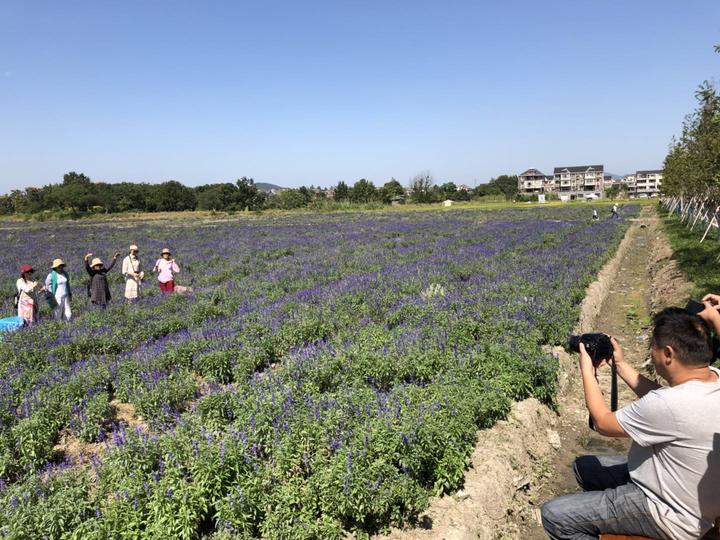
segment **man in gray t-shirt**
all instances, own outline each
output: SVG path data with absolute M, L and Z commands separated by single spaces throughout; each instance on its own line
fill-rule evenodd
M 720 333 L 720 296 L 717 302 L 706 296 L 705 310 L 698 316 L 678 308 L 669 308 L 656 315 L 651 344 L 651 358 L 656 371 L 669 385 L 663 387 L 640 374 L 625 361 L 619 344 L 613 339 L 614 359 L 618 374 L 635 392 L 640 399 L 614 413 L 608 409 L 594 375 L 592 360 L 581 345 L 580 365 L 586 402 L 598 433 L 612 437 L 630 437 L 633 442 L 627 459 L 620 456 L 582 456 L 575 461 L 575 473 L 585 492 L 559 497 L 545 504 L 542 510 L 543 525 L 551 539 L 597 539 L 601 533 L 632 534 L 662 539 L 687 540 L 701 538 L 720 514 L 720 405 L 720 371 L 710 366 L 713 356 L 713 343 L 709 323 Z

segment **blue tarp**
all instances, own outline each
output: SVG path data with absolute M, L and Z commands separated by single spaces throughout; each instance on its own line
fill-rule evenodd
M 7 332 L 12 332 L 23 326 L 25 322 L 23 318 L 19 317 L 8 317 L 6 318 L 0 319 L 0 334 Z

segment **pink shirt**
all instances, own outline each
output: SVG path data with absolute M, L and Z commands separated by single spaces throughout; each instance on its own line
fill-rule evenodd
M 166 260 L 161 258 L 156 261 L 154 268 L 154 271 L 159 272 L 158 279 L 161 283 L 166 283 L 173 280 L 173 273 L 177 273 L 180 271 L 178 266 L 175 262 L 171 260 Z

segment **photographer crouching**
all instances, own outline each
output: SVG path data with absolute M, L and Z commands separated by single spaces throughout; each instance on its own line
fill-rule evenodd
M 612 353 L 602 352 L 603 358 L 597 357 L 603 346 L 592 340 L 579 339 L 580 367 L 586 403 L 596 432 L 609 437 L 629 437 L 633 440 L 628 456 L 583 456 L 575 459 L 574 470 L 578 482 L 585 492 L 562 496 L 547 502 L 542 509 L 542 523 L 550 539 L 596 539 L 602 534 L 636 535 L 665 540 L 684 540 L 699 539 L 709 530 L 720 513 L 720 370 L 710 366 L 717 356 L 712 330 L 720 335 L 720 296 L 707 295 L 703 304 L 695 302 L 695 309 L 668 308 L 655 315 L 651 342 L 651 359 L 656 372 L 669 386 L 662 386 L 642 375 L 625 361 L 621 347 L 614 338 L 609 338 Z M 594 371 L 604 365 L 610 365 L 640 399 L 613 413 L 605 402 Z

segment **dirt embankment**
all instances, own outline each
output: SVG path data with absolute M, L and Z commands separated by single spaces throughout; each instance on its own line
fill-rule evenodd
M 559 401 L 559 415 L 532 398 L 515 404 L 507 420 L 499 423 L 491 429 L 478 432 L 478 442 L 472 454 L 463 489 L 455 494 L 433 498 L 429 508 L 420 518 L 416 528 L 397 530 L 378 538 L 398 540 L 442 539 L 453 540 L 478 539 L 546 539 L 539 520 L 539 509 L 545 500 L 577 489 L 571 469 L 572 462 L 577 455 L 592 453 L 626 453 L 628 442 L 601 438 L 587 427 L 587 415 L 575 357 L 569 355 L 560 347 L 551 351 L 559 357 L 561 364 Z M 613 258 L 605 265 L 589 288 L 581 309 L 577 332 L 596 330 L 615 336 L 624 347 L 627 359 L 639 368 L 647 357 L 647 335 L 651 312 L 659 306 L 682 303 L 686 297 L 688 286 L 672 260 L 672 253 L 653 208 L 646 207 L 639 218 L 630 227 Z M 619 401 L 621 407 L 635 397 L 621 383 Z M 609 389 L 609 375 L 603 373 L 599 379 L 603 388 Z

